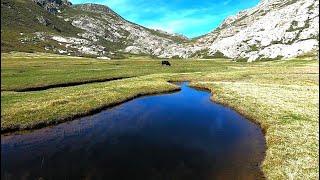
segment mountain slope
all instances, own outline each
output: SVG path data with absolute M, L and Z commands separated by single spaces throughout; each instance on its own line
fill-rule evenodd
M 251 9 L 241 12 L 234 16 L 228 18 L 215 30 L 197 40 L 196 45 L 206 48 L 208 48 L 209 56 L 219 52 L 223 53 L 227 57 L 240 59 L 241 58 L 249 59 L 249 61 L 260 59 L 291 57 L 297 56 L 312 51 L 316 51 L 319 46 L 319 0 L 262 0 L 259 5 Z
M 151 54 L 158 48 L 162 49 L 171 44 L 180 44 L 189 40 L 185 37 L 167 33 L 146 28 L 128 21 L 123 18 L 107 7 L 102 5 L 90 4 L 72 5 L 68 1 L 54 0 L 3 0 L 1 3 L 1 14 L 2 20 L 1 22 L 2 52 L 13 51 L 41 51 L 72 55 L 112 56 L 116 53 L 122 53 L 129 52 L 139 54 Z M 16 16 L 15 12 L 18 12 Z
M 241 12 L 228 18 L 215 30 L 194 40 L 190 40 L 184 36 L 168 33 L 158 30 L 149 29 L 126 20 L 106 6 L 94 4 L 71 5 L 67 0 L 1 0 L 1 36 L 2 52 L 13 51 L 41 51 L 80 56 L 87 55 L 98 57 L 116 57 L 125 53 L 144 54 L 166 58 L 188 58 L 192 57 L 207 58 L 216 58 L 223 57 L 247 61 L 274 59 L 294 57 L 308 53 L 315 53 L 319 48 L 319 0 L 263 0 L 255 7 Z
M 30 0 L 1 0 L 1 52 L 13 51 L 44 51 L 44 47 L 48 45 L 53 45 L 59 46 L 59 44 L 52 42 L 47 42 L 43 41 L 37 37 L 34 33 L 37 32 L 44 32 L 64 35 L 65 36 L 74 36 L 82 30 L 76 28 L 69 23 L 64 21 L 56 16 L 52 15 L 47 11 Z
M 83 4 L 74 6 L 71 14 L 70 10 L 65 12 L 64 15 L 74 26 L 84 30 L 85 32 L 79 35 L 82 37 L 96 42 L 98 38 L 107 44 L 105 44 L 111 51 L 122 50 L 125 52 L 130 52 L 138 54 L 153 54 L 153 52 L 157 51 L 157 48 L 163 49 L 170 44 L 177 44 L 182 43 L 188 41 L 188 39 L 184 37 L 153 30 L 141 26 L 128 21 L 123 18 L 117 14 L 109 8 L 105 6 L 93 4 Z M 115 46 L 114 49 L 110 48 L 111 46 Z

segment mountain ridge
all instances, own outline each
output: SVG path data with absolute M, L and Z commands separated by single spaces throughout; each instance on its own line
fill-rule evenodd
M 319 2 L 314 0 L 291 0 L 286 1 L 274 0 L 263 0 L 255 7 L 241 12 L 234 16 L 227 18 L 220 26 L 218 31 L 214 31 L 208 34 L 203 38 L 199 40 L 199 44 L 203 43 L 207 45 L 211 54 L 215 52 L 220 51 L 229 57 L 236 58 L 247 58 L 251 61 L 263 58 L 288 58 L 303 54 L 304 53 L 318 50 L 319 36 Z M 301 43 L 304 40 L 309 40 L 310 41 Z M 302 45 L 294 45 L 299 42 Z M 300 47 L 306 46 L 305 50 Z M 296 25 L 295 29 L 291 26 Z
M 35 49 L 40 51 L 71 55 L 87 55 L 97 57 L 109 57 L 114 58 L 116 54 L 130 53 L 135 54 L 144 54 L 162 58 L 216 58 L 220 57 L 252 61 L 264 59 L 274 59 L 294 57 L 318 50 L 319 46 L 319 27 L 317 23 L 319 19 L 319 2 L 315 0 L 263 0 L 255 7 L 238 13 L 225 19 L 218 28 L 207 34 L 191 40 L 184 36 L 147 28 L 127 20 L 108 7 L 104 5 L 90 3 L 73 5 L 67 0 L 16 0 L 2 0 L 1 5 L 2 11 L 9 12 L 7 4 L 18 4 L 22 1 L 32 8 L 37 9 L 36 17 L 32 17 L 35 23 L 49 28 L 35 28 L 34 32 L 27 34 L 38 41 L 30 47 L 41 44 L 47 44 Z M 6 47 L 1 51 L 8 51 L 18 49 L 28 43 L 21 40 L 24 32 L 20 32 L 17 36 L 21 36 L 10 48 Z M 6 32 L 10 31 L 11 26 L 4 23 L 1 29 L 1 36 L 5 36 Z M 8 40 L 1 45 L 11 44 Z M 9 15 L 6 20 L 13 18 Z M 43 12 L 40 8 L 49 13 Z M 66 26 L 70 30 L 65 30 Z M 18 44 L 18 48 L 13 47 Z M 13 24 L 18 23 L 14 20 Z

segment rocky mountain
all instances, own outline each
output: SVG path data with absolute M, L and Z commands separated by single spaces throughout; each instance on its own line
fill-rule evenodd
M 59 12 L 61 7 L 66 6 L 70 6 L 73 4 L 67 0 L 34 0 L 32 1 L 38 4 L 38 5 L 42 7 L 50 13 L 51 13 L 55 14 Z
M 164 49 L 171 44 L 180 44 L 189 40 L 182 36 L 168 33 L 146 28 L 126 20 L 117 14 L 109 8 L 105 6 L 93 4 L 83 4 L 79 5 L 73 6 L 75 12 L 78 12 L 70 15 L 68 12 L 64 15 L 66 21 L 70 21 L 72 25 L 84 31 L 83 33 L 79 34 L 82 38 L 87 39 L 93 42 L 104 41 L 106 44 L 101 43 L 110 51 L 117 51 L 128 52 L 138 54 L 147 54 L 156 55 L 158 50 Z
M 234 59 L 242 59 L 251 61 L 265 59 L 287 58 L 318 51 L 319 45 L 319 0 L 262 0 L 256 7 L 241 12 L 234 16 L 228 18 L 215 30 L 194 40 L 190 40 L 182 35 L 172 34 L 159 30 L 149 29 L 126 20 L 106 6 L 94 4 L 87 4 L 73 5 L 66 0 L 1 0 L 1 37 L 2 51 L 25 50 L 41 51 L 72 55 L 87 55 L 104 58 L 113 57 L 126 53 L 151 55 L 156 57 L 177 58 L 187 58 L 194 57 L 211 58 L 226 57 Z
M 301 55 L 308 52 L 314 52 L 318 50 L 319 46 L 319 0 L 262 0 L 257 6 L 251 9 L 241 12 L 234 16 L 228 18 L 214 31 L 198 39 L 195 45 L 202 47 L 207 48 L 210 56 L 216 53 L 221 53 L 225 56 L 239 59 L 243 58 L 252 61 L 259 59 L 287 58 Z
M 40 51 L 71 55 L 87 55 L 97 57 L 113 57 L 125 53 L 148 54 L 152 55 L 159 49 L 163 49 L 171 44 L 181 44 L 188 41 L 187 37 L 146 28 L 126 20 L 107 7 L 102 5 L 92 4 L 70 5 L 72 4 L 65 0 L 1 0 L 1 45 L 2 52 L 13 51 Z
M 61 49 L 66 48 L 60 45 L 54 40 L 45 40 L 38 37 L 38 34 L 58 34 L 62 36 L 71 36 L 76 37 L 79 32 L 80 34 L 81 29 L 76 28 L 69 23 L 60 18 L 56 15 L 46 10 L 46 4 L 38 4 L 31 0 L 1 0 L 1 52 L 15 51 L 30 52 L 42 52 L 59 53 L 57 49 Z M 60 8 L 64 8 L 69 6 L 61 5 L 57 5 L 53 8 L 55 8 L 59 14 Z M 49 51 L 48 48 L 54 49 Z

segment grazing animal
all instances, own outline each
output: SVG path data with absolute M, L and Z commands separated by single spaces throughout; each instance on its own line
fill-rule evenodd
M 162 61 L 162 65 L 171 66 L 170 62 L 168 61 Z

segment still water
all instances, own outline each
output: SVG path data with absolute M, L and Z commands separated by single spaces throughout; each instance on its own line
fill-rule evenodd
M 21 134 L 1 136 L 1 179 L 71 179 L 140 180 L 174 180 L 241 179 L 247 180 L 264 178 L 259 167 L 264 158 L 265 146 L 265 139 L 259 127 L 229 108 L 216 104 L 210 100 L 210 93 L 188 87 L 188 83 L 181 83 L 181 91 L 169 94 L 142 97 L 103 111 L 97 114 L 54 126 Z

